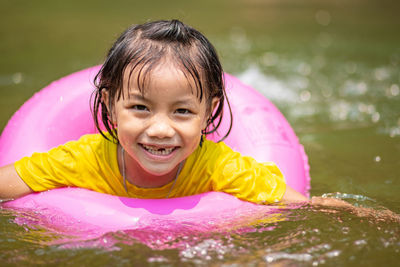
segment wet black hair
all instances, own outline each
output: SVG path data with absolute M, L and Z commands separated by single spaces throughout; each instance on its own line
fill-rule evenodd
M 103 136 L 108 139 L 101 129 L 100 120 L 113 139 L 118 142 L 117 132 L 110 113 L 114 100 L 124 96 L 123 91 L 125 70 L 129 69 L 129 81 L 133 72 L 137 73 L 136 80 L 140 91 L 145 90 L 145 83 L 152 70 L 164 60 L 169 59 L 181 70 L 188 79 L 192 79 L 195 83 L 198 97 L 200 101 L 205 97 L 208 111 L 212 115 L 207 121 L 207 126 L 201 134 L 205 135 L 216 132 L 222 121 L 224 101 L 228 104 L 231 118 L 231 123 L 228 131 L 223 136 L 220 141 L 227 137 L 232 127 L 232 113 L 226 95 L 222 67 L 215 49 L 205 36 L 195 29 L 177 20 L 160 20 L 131 26 L 118 38 L 109 51 L 103 65 L 95 77 L 94 82 L 96 89 L 94 93 L 94 98 L 92 112 L 96 127 Z M 217 107 L 212 114 L 211 102 L 214 97 L 219 99 Z M 107 90 L 109 97 L 109 103 L 105 103 L 102 94 L 103 90 Z

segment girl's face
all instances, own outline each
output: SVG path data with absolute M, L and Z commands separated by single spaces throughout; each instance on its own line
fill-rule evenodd
M 136 80 L 137 76 L 133 73 L 128 86 L 129 69 L 127 70 L 124 80 L 124 96 L 115 102 L 111 111 L 113 120 L 117 127 L 119 140 L 126 153 L 126 166 L 133 164 L 139 168 L 136 172 L 159 176 L 170 175 L 174 177 L 179 163 L 185 160 L 198 147 L 201 136 L 201 130 L 205 128 L 209 114 L 204 97 L 201 103 L 196 95 L 196 89 L 194 83 L 190 83 L 183 73 L 172 64 L 164 63 L 156 67 L 148 77 L 143 93 L 138 90 Z M 213 99 L 211 109 L 216 106 L 218 99 Z

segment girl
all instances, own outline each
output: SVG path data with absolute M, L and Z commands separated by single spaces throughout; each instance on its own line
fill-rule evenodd
M 210 191 L 223 191 L 244 200 L 260 203 L 306 201 L 305 197 L 284 184 L 284 177 L 274 163 L 258 163 L 233 151 L 222 142 L 216 143 L 206 140 L 204 136 L 217 130 L 222 117 L 223 104 L 226 97 L 223 80 L 223 71 L 214 47 L 201 33 L 177 20 L 151 22 L 130 27 L 117 40 L 110 50 L 104 64 L 95 79 L 97 89 L 94 95 L 93 115 L 99 134 L 85 135 L 77 141 L 72 141 L 44 153 L 35 153 L 0 169 L 0 199 L 16 198 L 32 192 L 67 186 L 81 187 L 104 193 L 140 198 L 163 198 L 185 196 Z M 103 124 L 107 131 L 102 131 Z

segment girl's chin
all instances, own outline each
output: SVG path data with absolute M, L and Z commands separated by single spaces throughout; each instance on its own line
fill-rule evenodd
M 143 171 L 147 173 L 148 175 L 157 176 L 163 176 L 168 175 L 172 173 L 175 173 L 178 166 L 174 164 L 173 166 L 167 166 L 163 167 L 157 166 L 150 166 L 146 164 L 143 164 L 142 167 Z

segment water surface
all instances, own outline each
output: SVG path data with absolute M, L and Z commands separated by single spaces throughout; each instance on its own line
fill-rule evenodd
M 52 241 L 65 238 L 45 229 L 22 226 L 13 223 L 14 213 L 0 210 L 0 262 L 4 265 L 36 265 L 43 264 L 80 266 L 85 264 L 97 266 L 111 265 L 188 266 L 200 265 L 223 266 L 258 266 L 266 263 L 301 266 L 342 266 L 397 265 L 400 246 L 399 223 L 386 218 L 381 211 L 390 210 L 400 214 L 400 88 L 400 41 L 398 12 L 400 5 L 394 1 L 362 0 L 350 1 L 241 0 L 229 1 L 153 1 L 133 3 L 129 1 L 15 1 L 2 1 L 3 12 L 0 25 L 1 40 L 0 45 L 0 128 L 4 127 L 7 121 L 17 108 L 34 93 L 54 80 L 73 72 L 102 62 L 105 52 L 121 31 L 131 24 L 159 18 L 179 18 L 201 30 L 215 45 L 220 54 L 225 69 L 260 91 L 274 102 L 286 116 L 304 145 L 310 160 L 312 183 L 311 195 L 328 195 L 345 199 L 357 206 L 370 207 L 376 214 L 361 216 L 339 208 L 324 210 L 308 207 L 291 211 L 283 222 L 255 223 L 251 231 L 244 233 L 235 229 L 230 232 L 214 234 L 198 234 L 186 238 L 186 245 L 168 249 L 150 248 L 125 233 L 112 233 L 89 243 L 71 242 L 66 245 L 49 245 Z M 111 246 L 105 246 L 111 240 L 118 240 Z M 171 240 L 171 244 L 180 244 L 180 240 Z

